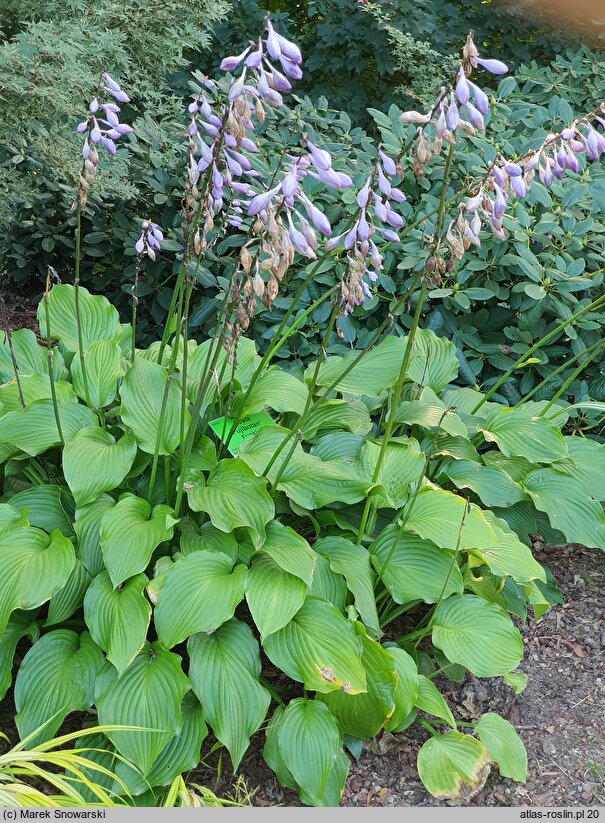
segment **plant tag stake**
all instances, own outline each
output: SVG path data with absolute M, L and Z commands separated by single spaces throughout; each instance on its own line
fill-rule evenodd
M 275 425 L 273 420 L 267 412 L 261 410 L 261 412 L 243 417 L 237 425 L 229 443 L 228 450 L 233 456 L 235 456 L 242 441 L 247 437 L 257 432 L 264 427 L 268 426 Z M 224 442 L 227 438 L 235 422 L 234 418 L 222 417 L 208 422 L 210 426 L 220 440 Z

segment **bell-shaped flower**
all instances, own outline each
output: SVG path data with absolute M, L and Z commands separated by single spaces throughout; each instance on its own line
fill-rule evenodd
M 475 57 L 475 62 L 487 71 L 496 75 L 500 75 L 508 73 L 508 67 L 501 61 L 494 59 L 487 59 L 478 57 Z

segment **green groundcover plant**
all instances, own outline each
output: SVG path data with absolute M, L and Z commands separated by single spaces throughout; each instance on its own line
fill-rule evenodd
M 256 169 L 255 126 L 301 73 L 301 54 L 266 21 L 263 36 L 221 66 L 234 77 L 224 86 L 200 76 L 189 109 L 187 175 L 181 215 L 184 246 L 162 339 L 146 347 L 136 346 L 138 276 L 166 245 L 162 229 L 149 219 L 140 222 L 130 323 L 121 323 L 116 307 L 80 284 L 81 218 L 102 152 L 119 153 L 131 128 L 121 121 L 128 95 L 106 71 L 78 131 L 83 140 L 82 173 L 73 206 L 77 224 L 75 284 L 61 284 L 52 270 L 37 314 L 44 346 L 29 329 L 7 332 L 0 348 L 0 687 L 9 689 L 16 643 L 31 641 L 14 681 L 17 729 L 35 745 L 55 734 L 68 713 L 94 710 L 106 730 L 87 742 L 90 757 L 106 769 L 93 779 L 110 794 L 152 805 L 181 774 L 197 766 L 209 728 L 237 770 L 254 734 L 264 732 L 263 756 L 282 784 L 295 789 L 306 805 L 338 805 L 352 755 L 382 730 L 397 734 L 417 722 L 428 734 L 418 756 L 418 774 L 433 796 L 460 801 L 481 789 L 493 764 L 505 778 L 526 779 L 525 747 L 509 722 L 491 711 L 474 723 L 458 721 L 435 684 L 436 677 L 501 677 L 516 692 L 524 687 L 522 639 L 513 619 L 540 614 L 561 599 L 552 574 L 531 555 L 531 535 L 605 549 L 605 516 L 601 508 L 605 447 L 585 438 L 564 436 L 560 429 L 578 410 L 555 397 L 508 406 L 493 400 L 500 385 L 567 325 L 602 307 L 605 297 L 586 303 L 531 346 L 487 393 L 457 384 L 460 364 L 455 344 L 420 324 L 424 299 L 440 274 L 488 231 L 499 239 L 505 236 L 504 216 L 510 200 L 522 200 L 538 175 L 545 187 L 604 152 L 600 107 L 516 158 L 494 155 L 482 177 L 468 183 L 454 220 L 446 220 L 447 190 L 456 141 L 483 129 L 487 97 L 470 78 L 479 66 L 496 75 L 506 72 L 503 62 L 480 56 L 470 36 L 452 85 L 442 90 L 429 113 L 405 112 L 412 163 L 419 173 L 431 155 L 442 158 L 442 184 L 416 282 L 392 300 L 393 315 L 412 309 L 407 335 L 388 335 L 388 317 L 354 350 L 326 357 L 322 351 L 306 369 L 274 366 L 275 356 L 313 310 L 326 306 L 324 345 L 338 321 L 371 298 L 386 247 L 406 231 L 401 162 L 377 145 L 375 166 L 353 196 L 357 209 L 335 233 L 319 204 L 324 189 L 351 190 L 353 179 L 334 167 L 330 151 L 304 137 L 298 150 L 282 154 L 268 176 Z M 197 271 L 217 242 L 234 236 L 239 256 L 223 290 L 213 335 L 193 340 L 187 327 Z M 247 333 L 260 301 L 269 311 L 296 256 L 308 260 L 304 280 L 261 357 Z M 340 280 L 303 310 L 298 300 L 319 271 L 334 267 Z

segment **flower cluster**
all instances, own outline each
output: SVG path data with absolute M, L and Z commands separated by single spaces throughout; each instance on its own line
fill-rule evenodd
M 347 253 L 347 270 L 341 284 L 341 302 L 343 314 L 350 314 L 355 306 L 363 304 L 366 298 L 372 298 L 371 289 L 365 278 L 372 282 L 377 282 L 378 276 L 377 271 L 382 270 L 382 256 L 373 238 L 378 234 L 386 242 L 396 242 L 400 239 L 396 231 L 404 226 L 404 218 L 394 209 L 394 205 L 405 201 L 405 195 L 397 189 L 393 181 L 393 176 L 403 177 L 403 170 L 379 147 L 376 163 L 373 171 L 357 194 L 358 214 L 352 227 L 346 232 L 330 239 L 324 248 L 328 251 L 336 248 L 342 243 Z
M 135 249 L 138 254 L 146 254 L 152 261 L 156 261 L 156 251 L 159 251 L 164 237 L 162 232 L 158 225 L 149 220 L 143 220 L 141 224 L 141 234 L 135 245 Z
M 422 176 L 422 169 L 433 154 L 439 155 L 444 141 L 450 145 L 455 143 L 457 130 L 472 136 L 478 131 L 483 131 L 485 127 L 484 116 L 489 112 L 489 99 L 486 93 L 475 83 L 469 79 L 473 72 L 478 66 L 495 75 L 507 74 L 508 68 L 504 63 L 496 59 L 481 57 L 470 34 L 463 49 L 463 58 L 459 64 L 455 80 L 449 88 L 443 87 L 440 91 L 433 107 L 429 113 L 423 114 L 416 111 L 403 112 L 400 117 L 402 122 L 419 125 L 415 162 L 415 170 L 418 177 Z M 423 132 L 428 124 L 433 124 L 435 131 L 432 148 L 426 142 Z
M 88 106 L 89 114 L 86 120 L 79 123 L 76 129 L 77 133 L 86 135 L 82 151 L 83 163 L 77 195 L 74 205 L 83 208 L 86 202 L 86 193 L 94 181 L 99 160 L 97 147 L 101 145 L 111 156 L 116 154 L 116 140 L 132 131 L 131 127 L 120 122 L 119 115 L 121 110 L 115 101 L 126 103 L 130 101 L 129 97 L 111 77 L 108 73 L 104 72 L 101 77 L 97 93 Z M 109 98 L 102 97 L 101 92 L 105 93 Z
M 593 126 L 591 119 L 605 127 L 605 119 L 596 114 L 576 121 L 556 134 L 549 134 L 537 151 L 517 161 L 508 159 L 500 155 L 476 193 L 471 196 L 461 208 L 457 221 L 448 229 L 448 240 L 454 256 L 460 258 L 469 245 L 480 246 L 479 232 L 484 222 L 496 237 L 503 240 L 505 235 L 502 221 L 511 198 L 525 198 L 537 173 L 539 181 L 550 189 L 554 179 L 561 179 L 567 170 L 577 173 L 580 169 L 579 155 L 584 154 L 588 160 L 598 160 L 605 151 L 605 136 Z

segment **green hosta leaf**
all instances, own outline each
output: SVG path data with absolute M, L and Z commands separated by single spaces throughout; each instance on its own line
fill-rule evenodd
M 58 531 L 53 531 L 50 536 L 38 529 L 31 527 L 8 532 L 0 540 L 0 577 L 2 584 L 0 591 L 0 633 L 4 632 L 11 612 L 17 609 L 26 610 L 36 608 L 48 600 L 64 586 L 75 563 L 75 554 L 71 542 Z
M 490 769 L 488 755 L 481 742 L 472 736 L 453 731 L 449 731 L 444 734 L 431 737 L 421 748 L 418 755 L 418 773 L 424 785 L 431 794 L 439 799 L 456 801 L 460 802 L 477 792 L 484 784 Z
M 241 459 L 223 459 L 210 471 L 206 486 L 194 485 L 187 489 L 188 502 L 193 511 L 207 512 L 214 526 L 220 530 L 228 533 L 239 527 L 247 527 L 257 549 L 265 541 L 265 527 L 275 514 L 273 501 L 266 489 L 266 479 L 257 476 Z
M 65 535 L 73 535 L 72 525 L 74 513 L 74 503 L 69 492 L 65 487 L 56 485 L 37 485 L 29 488 L 12 497 L 9 502 L 11 506 L 19 511 L 25 512 L 30 525 L 40 528 L 49 533 L 57 528 Z
M 313 437 L 319 432 L 344 429 L 355 434 L 365 435 L 371 430 L 371 421 L 367 406 L 360 401 L 346 401 L 338 399 L 330 399 L 322 402 L 312 409 L 304 425 L 304 433 L 305 439 Z
M 269 692 L 258 682 L 261 669 L 259 646 L 249 627 L 236 619 L 232 619 L 210 634 L 200 633 L 191 637 L 187 645 L 190 661 L 190 677 L 193 689 L 204 707 L 207 721 L 211 725 L 216 736 L 228 749 L 235 770 L 249 745 L 250 736 L 258 730 L 265 718 L 270 702 Z
M 380 576 L 394 601 L 401 604 L 416 600 L 422 600 L 427 603 L 435 603 L 440 597 L 463 592 L 462 576 L 453 554 L 437 547 L 433 543 L 402 531 L 397 525 L 393 524 L 386 527 L 369 549 L 373 566 Z
M 318 457 L 323 461 L 327 461 L 337 459 L 349 463 L 354 463 L 359 452 L 365 441 L 361 436 L 347 432 L 338 431 L 330 433 L 322 436 L 311 448 L 310 453 Z
M 0 637 L 0 701 L 4 698 L 11 684 L 14 657 L 17 645 L 22 638 L 28 637 L 32 643 L 36 642 L 39 636 L 39 626 L 37 622 L 31 619 L 31 614 L 16 612 L 11 615 L 4 632 Z
M 171 455 L 180 443 L 180 426 L 181 392 L 175 380 L 169 379 L 167 371 L 159 364 L 136 357 L 125 376 L 120 390 L 121 404 L 120 412 L 124 426 L 131 429 L 141 450 L 153 455 L 159 442 L 158 454 L 163 455 Z M 189 427 L 190 415 L 186 409 L 185 416 L 185 430 Z
M 327 707 L 319 701 L 297 698 L 289 702 L 282 716 L 277 731 L 277 741 L 281 757 L 287 769 L 310 802 L 314 805 L 321 805 L 327 786 L 330 773 L 341 747 L 341 735 L 335 721 Z
M 455 412 L 450 409 L 443 403 L 437 399 L 430 402 L 423 400 L 415 400 L 402 403 L 398 409 L 396 419 L 398 423 L 412 425 L 419 425 L 425 428 L 438 428 L 449 435 L 467 438 L 467 428 Z
M 535 470 L 527 475 L 524 481 L 524 488 L 532 499 L 537 509 L 546 513 L 552 527 L 561 531 L 569 542 L 577 542 L 590 547 L 605 549 L 605 515 L 600 504 L 590 497 L 584 486 L 572 477 L 549 468 Z
M 564 438 L 567 444 L 570 460 L 553 466 L 556 470 L 570 475 L 582 484 L 593 498 L 600 501 L 605 500 L 605 445 L 585 437 L 573 436 Z
M 187 556 L 193 552 L 202 550 L 222 553 L 231 558 L 233 565 L 238 561 L 238 544 L 234 536 L 220 531 L 209 522 L 204 523 L 199 529 L 190 519 L 182 518 L 179 524 L 180 538 L 179 547 L 182 555 Z
M 507 526 L 506 522 L 497 518 L 492 512 L 487 511 L 483 514 L 496 535 L 496 541 L 473 552 L 487 563 L 493 573 L 500 576 L 508 575 L 518 582 L 524 582 L 534 579 L 546 580 L 544 568 L 534 558 L 530 548 L 523 544 Z
M 308 593 L 328 601 L 332 604 L 344 615 L 348 592 L 347 584 L 343 576 L 334 572 L 331 568 L 329 561 L 322 554 L 317 554 L 315 564 L 312 586 L 309 588 Z
M 396 707 L 394 698 L 397 682 L 391 657 L 381 645 L 368 637 L 362 624 L 355 621 L 354 629 L 362 644 L 362 653 L 361 660 L 366 673 L 367 691 L 354 695 L 348 694 L 342 691 L 334 691 L 317 697 L 327 705 L 343 732 L 352 736 L 367 739 L 374 737 L 391 717 Z
M 242 564 L 235 566 L 229 557 L 217 552 L 197 551 L 177 561 L 166 574 L 159 591 L 154 617 L 155 626 L 159 639 L 166 648 L 171 648 L 197 632 L 212 632 L 232 617 L 236 607 L 244 596 L 244 584 L 247 568 Z
M 260 362 L 261 357 L 257 354 L 254 341 L 242 336 L 238 341 L 238 349 L 234 379 L 242 386 L 248 386 L 254 373 Z M 210 349 L 214 352 L 215 340 L 209 339 L 200 344 L 191 354 L 188 361 L 188 381 L 199 380 L 206 375 L 210 361 L 208 357 Z M 230 375 L 232 366 L 227 363 L 227 354 L 224 348 L 219 347 L 217 359 L 214 367 L 217 374 L 226 373 Z M 227 373 L 224 367 L 228 367 L 229 371 Z
M 181 730 L 169 740 L 160 753 L 145 778 L 121 760 L 115 760 L 111 767 L 119 779 L 127 785 L 131 794 L 142 795 L 150 786 L 157 787 L 166 786 L 183 773 L 194 769 L 200 764 L 200 750 L 203 742 L 207 735 L 207 729 L 202 708 L 193 691 L 188 691 L 181 704 L 181 711 L 183 722 Z M 123 793 L 123 789 L 116 780 L 111 789 L 117 793 Z
M 191 685 L 181 670 L 181 657 L 163 649 L 160 642 L 147 643 L 128 668 L 120 676 L 114 667 L 107 665 L 97 679 L 95 692 L 99 723 L 103 725 L 126 725 L 155 730 L 151 731 L 113 731 L 106 733 L 122 756 L 138 767 L 145 776 L 149 773 L 165 746 L 182 729 L 181 701 Z
M 484 505 L 491 507 L 508 507 L 527 498 L 519 486 L 504 472 L 493 466 L 483 466 L 475 462 L 463 460 L 454 460 L 443 469 L 444 474 L 452 481 L 457 488 L 469 488 L 478 495 Z
M 340 537 L 328 537 L 316 541 L 314 545 L 315 551 L 329 558 L 331 567 L 333 571 L 344 576 L 348 587 L 354 597 L 356 607 L 364 624 L 376 639 L 381 634 L 374 594 L 375 576 L 371 567 L 369 552 L 364 548 Z
M 478 577 L 473 576 L 472 556 L 464 575 L 465 591 L 475 594 L 487 601 L 497 604 L 510 614 L 514 614 L 522 620 L 527 620 L 527 604 L 523 586 L 514 582 L 512 578 L 506 577 L 503 585 L 503 578 L 493 574 L 479 561 Z
M 475 727 L 480 739 L 492 760 L 497 764 L 501 775 L 523 783 L 527 780 L 527 754 L 521 739 L 512 725 L 498 714 L 490 712 L 482 715 Z
M 356 365 L 352 367 L 344 377 L 338 379 L 358 356 L 360 352 L 351 352 L 343 357 L 329 356 L 320 368 L 317 385 L 325 388 L 338 380 L 335 390 L 341 393 L 359 396 L 380 396 L 383 391 L 393 385 L 398 377 L 405 350 L 405 340 L 389 335 L 364 355 Z
M 8 456 L 16 451 L 22 451 L 32 456 L 37 455 L 53 447 L 60 445 L 61 441 L 55 419 L 52 400 L 38 400 L 29 405 L 26 409 L 10 412 L 0 419 L 0 456 L 4 453 Z M 82 405 L 70 402 L 64 403 L 58 402 L 58 412 L 64 439 L 66 443 L 82 428 L 96 425 L 97 421 L 92 411 Z
M 523 409 L 510 409 L 502 408 L 490 416 L 480 428 L 488 442 L 495 442 L 504 455 L 523 457 L 533 463 L 550 463 L 567 457 L 567 449 L 565 440 L 558 429 L 546 417 L 535 417 Z
M 443 697 L 431 680 L 423 675 L 419 674 L 417 684 L 418 690 L 416 700 L 416 704 L 417 708 L 427 713 L 446 721 L 452 728 L 456 729 L 456 724 L 452 713 L 448 705 Z
M 29 329 L 20 329 L 11 334 L 13 352 L 19 371 L 19 375 L 21 379 L 29 375 L 47 375 L 48 365 L 48 357 L 46 349 L 38 343 L 35 333 Z M 0 383 L 11 382 L 15 377 L 9 344 L 4 333 L 0 339 Z M 54 380 L 63 380 L 67 375 L 62 355 L 55 346 L 53 350 L 52 369 Z
M 474 595 L 453 595 L 437 605 L 432 624 L 432 638 L 434 645 L 441 649 L 452 662 L 463 665 L 480 678 L 502 675 L 516 668 L 523 656 L 523 645 L 519 632 L 503 609 Z
M 316 555 L 306 540 L 291 528 L 283 525 L 277 521 L 273 520 L 267 525 L 266 534 L 266 539 L 262 547 L 261 551 L 269 555 L 275 563 L 285 571 L 303 580 L 308 587 L 312 584 Z
M 107 658 L 115 667 L 120 675 L 126 669 L 141 650 L 145 642 L 151 615 L 151 607 L 144 594 L 145 587 L 149 581 L 143 573 L 130 578 L 120 588 L 114 589 L 107 571 L 103 572 L 92 581 L 84 599 L 84 617 L 93 639 L 107 654 Z
M 303 606 L 285 627 L 267 637 L 263 643 L 264 650 L 271 661 L 293 679 L 304 683 L 306 689 L 327 693 L 340 688 L 352 695 L 366 690 L 365 672 L 360 658 L 361 652 L 360 643 L 351 625 L 334 606 L 316 597 L 308 597 Z
M 0 503 L 0 538 L 11 532 L 29 525 L 27 517 L 23 512 L 18 510 L 11 505 L 4 503 Z
M 278 368 L 273 368 L 263 374 L 256 382 L 249 395 L 244 409 L 240 412 L 241 416 L 258 412 L 267 406 L 278 412 L 294 412 L 302 415 L 306 405 L 308 394 L 308 388 L 293 375 Z
M 96 409 L 104 408 L 113 402 L 117 395 L 117 383 L 124 373 L 121 349 L 115 340 L 99 340 L 84 348 L 84 365 L 86 376 L 85 382 L 79 355 L 74 357 L 71 364 L 71 373 L 75 392 L 83 399 L 88 402 Z
M 467 511 L 467 502 L 462 498 L 448 491 L 431 489 L 427 487 L 420 490 L 405 524 L 405 530 L 416 534 L 422 538 L 430 540 L 439 547 L 452 550 L 460 549 L 464 550 L 487 544 L 492 545 L 496 539 L 494 531 L 487 522 L 480 509 L 473 505 Z
M 409 483 L 418 481 L 423 472 L 425 457 L 416 441 L 404 437 L 390 440 L 386 448 L 376 482 L 384 487 L 386 494 L 386 505 L 398 508 L 404 504 L 409 495 Z M 367 480 L 368 484 L 372 483 L 382 446 L 380 442 L 366 441 L 360 451 L 353 468 L 359 475 Z
M 461 436 L 439 435 L 434 440 L 431 455 L 436 456 L 445 455 L 451 457 L 456 461 L 461 459 L 470 461 L 480 463 L 481 459 L 476 449 L 471 442 Z
M 173 510 L 168 506 L 163 504 L 153 507 L 145 500 L 129 494 L 122 497 L 116 505 L 105 513 L 101 521 L 99 537 L 105 565 L 115 587 L 134 575 L 144 571 L 149 564 L 153 551 L 159 544 L 172 538 L 174 526 L 178 521 L 173 518 Z
M 44 623 L 45 626 L 52 626 L 68 620 L 82 605 L 85 594 L 91 581 L 91 575 L 77 557 L 74 566 L 65 584 L 51 599 L 49 603 L 47 619 Z
M 71 285 L 59 285 L 52 288 L 47 296 L 50 326 L 47 330 L 45 300 L 41 301 L 38 306 L 37 315 L 41 336 L 60 340 L 69 351 L 78 352 L 79 346 L 75 288 Z M 78 292 L 80 327 L 83 349 L 99 340 L 113 340 L 120 334 L 120 324 L 118 311 L 105 297 L 91 294 L 87 289 L 80 286 Z
M 95 427 L 82 429 L 72 438 L 63 451 L 63 468 L 66 481 L 79 507 L 95 500 L 102 492 L 112 490 L 118 487 L 131 469 L 137 450 L 136 442 L 131 435 L 125 434 L 116 442 L 115 438 L 104 429 Z
M 525 688 L 527 686 L 528 676 L 523 673 L 513 672 L 503 675 L 504 682 L 511 687 L 516 694 L 520 694 Z
M 412 349 L 412 353 L 407 373 L 408 378 L 421 385 L 428 386 L 437 393 L 443 391 L 458 375 L 459 363 L 455 345 L 445 337 L 437 336 L 432 330 L 419 328 L 416 332 Z
M 263 757 L 265 761 L 274 772 L 280 784 L 296 791 L 300 793 L 300 788 L 293 776 L 287 768 L 282 757 L 279 747 L 277 734 L 282 721 L 285 709 L 283 705 L 278 705 L 266 727 L 265 736 L 265 744 L 263 750 Z
M 105 569 L 100 543 L 100 528 L 102 520 L 106 513 L 116 505 L 115 501 L 108 494 L 102 494 L 93 502 L 76 510 L 74 527 L 78 540 L 77 552 L 84 565 L 93 577 Z
M 104 663 L 102 653 L 86 631 L 80 635 L 70 630 L 58 629 L 43 635 L 31 648 L 26 655 L 17 675 L 15 686 L 16 723 L 21 739 L 30 734 L 55 715 L 54 719 L 41 730 L 31 745 L 50 739 L 54 736 L 66 716 L 73 711 L 85 711 L 93 704 L 95 681 Z
M 394 733 L 400 730 L 417 703 L 418 693 L 418 674 L 416 664 L 411 656 L 401 648 L 390 646 L 384 649 L 390 659 L 392 668 L 396 677 L 396 685 L 394 693 L 395 710 L 384 726 L 387 731 Z
M 38 400 L 52 398 L 51 384 L 47 373 L 42 374 L 20 375 L 20 381 L 13 380 L 6 384 L 0 386 L 0 403 L 4 408 L 4 413 L 11 411 L 18 411 L 21 407 L 19 391 L 19 386 L 23 396 L 25 407 Z M 77 398 L 70 383 L 63 381 L 56 381 L 54 385 L 57 400 L 61 402 L 77 402 Z
M 314 455 L 305 452 L 298 444 L 289 459 L 278 486 L 295 504 L 309 510 L 323 507 L 333 502 L 355 503 L 361 500 L 365 495 L 368 483 L 353 472 L 350 465 L 340 460 L 323 461 Z M 266 476 L 273 483 L 289 450 L 289 444 L 269 471 L 265 472 L 266 467 L 276 450 L 288 434 L 287 430 L 277 427 L 266 427 L 253 437 L 245 439 L 239 449 L 238 455 L 257 474 Z
M 246 598 L 250 612 L 259 631 L 262 641 L 270 634 L 284 627 L 303 605 L 308 591 L 308 586 L 303 580 L 285 571 L 266 554 L 260 552 L 253 558 L 251 566 L 247 573 L 245 582 Z

